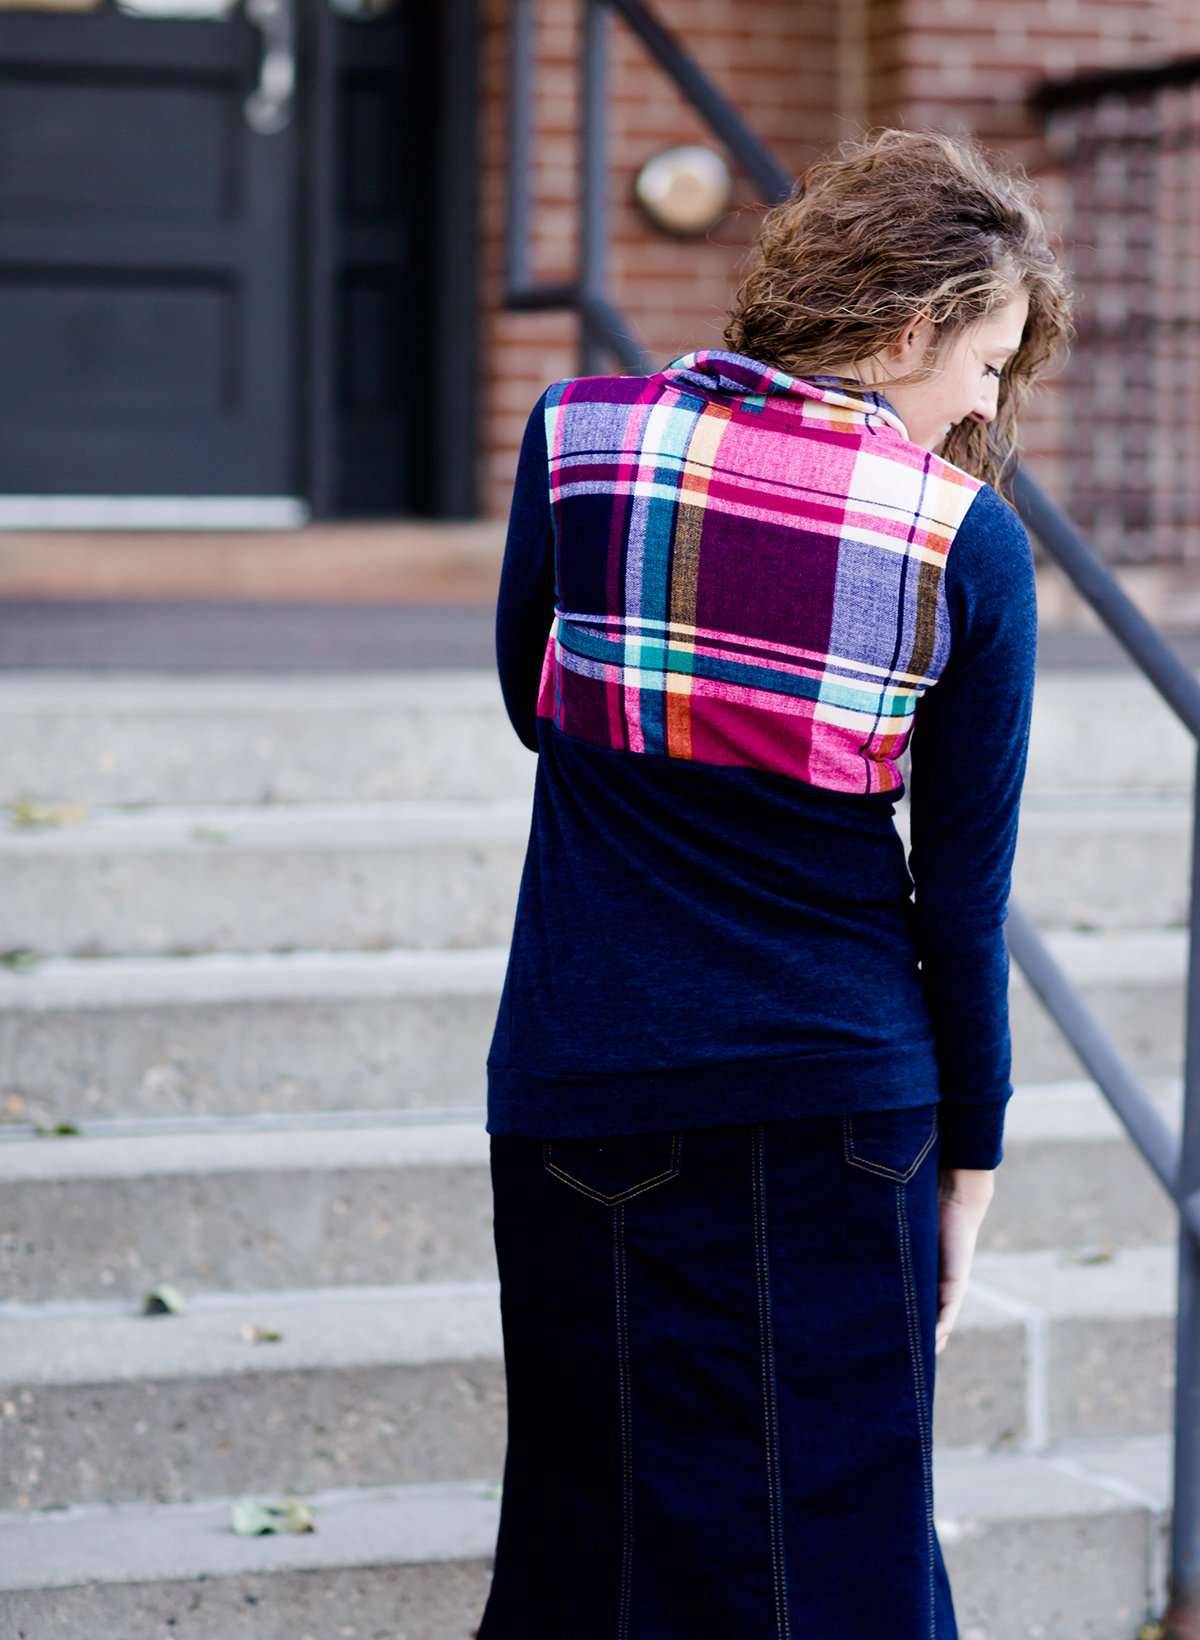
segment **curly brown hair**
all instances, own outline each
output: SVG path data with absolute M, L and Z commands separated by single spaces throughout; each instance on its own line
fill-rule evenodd
M 919 383 L 933 376 L 945 348 L 961 329 L 989 313 L 1023 287 L 1029 307 L 1020 348 L 1003 367 L 996 416 L 989 425 L 969 417 L 954 426 L 938 450 L 947 460 L 998 488 L 1018 454 L 1018 418 L 1040 375 L 1074 336 L 1072 295 L 1023 168 L 1008 173 L 996 168 L 975 139 L 937 131 L 874 126 L 858 138 L 844 140 L 805 169 L 788 197 L 765 212 L 723 334 L 728 347 L 796 376 L 824 372 L 827 362 L 865 359 L 898 338 L 908 322 L 924 313 L 935 327 L 925 365 L 894 381 Z

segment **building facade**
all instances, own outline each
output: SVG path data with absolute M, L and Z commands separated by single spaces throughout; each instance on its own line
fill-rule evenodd
M 502 520 L 524 417 L 546 381 L 582 370 L 575 311 L 514 311 L 505 298 L 505 216 L 515 6 L 507 0 L 0 0 L 0 271 L 2 275 L 0 527 L 275 527 L 351 519 Z M 1200 46 L 1200 12 L 1179 0 L 838 0 L 649 0 L 648 8 L 793 174 L 840 139 L 879 123 L 969 131 L 1034 178 L 1082 293 L 1080 342 L 1022 430 L 1027 459 L 1113 562 L 1185 562 L 1200 553 L 1200 513 L 1185 451 L 1200 433 L 1195 351 L 1200 292 L 1200 211 L 1184 138 L 1200 124 L 1199 75 L 1181 71 Z M 728 209 L 697 237 L 663 231 L 636 202 L 633 182 L 648 158 L 683 143 L 722 146 L 615 7 L 608 7 L 608 295 L 653 360 L 719 342 L 739 267 L 766 201 L 735 163 Z M 581 75 L 587 0 L 535 0 L 528 259 L 538 281 L 570 283 L 579 262 Z M 1171 73 L 1179 82 L 1157 93 L 1099 82 L 1082 100 L 1063 89 L 1089 76 Z M 1082 427 L 1068 405 L 1079 391 L 1113 412 Z M 1120 303 L 1141 283 L 1151 292 L 1132 327 Z

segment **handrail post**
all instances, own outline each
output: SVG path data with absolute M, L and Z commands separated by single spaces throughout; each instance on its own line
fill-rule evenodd
M 584 0 L 584 44 L 581 67 L 582 101 L 580 170 L 582 181 L 579 222 L 580 293 L 579 370 L 582 375 L 600 374 L 607 345 L 592 320 L 592 303 L 604 300 L 607 288 L 608 219 L 607 202 L 608 176 L 607 131 L 608 0 Z
M 1200 1243 L 1183 1214 L 1179 1215 L 1174 1406 L 1174 1464 L 1169 1603 L 1166 1622 L 1169 1640 L 1197 1640 L 1200 1635 Z M 1200 1187 L 1200 903 L 1200 744 L 1193 771 L 1192 829 L 1188 959 L 1186 985 L 1182 1131 L 1174 1195 L 1181 1204 Z
M 509 57 L 508 141 L 504 254 L 506 290 L 510 292 L 528 286 L 531 257 L 532 212 L 530 195 L 533 136 L 532 128 L 535 65 L 534 0 L 510 0 Z

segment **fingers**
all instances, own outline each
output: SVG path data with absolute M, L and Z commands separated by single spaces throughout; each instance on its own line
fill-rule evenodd
M 975 1204 L 946 1196 L 939 1201 L 939 1244 L 938 1313 L 935 1328 L 935 1354 L 942 1354 L 966 1294 L 980 1225 L 983 1214 Z
M 944 1348 L 958 1315 L 966 1288 L 966 1276 L 951 1271 L 947 1266 L 947 1260 L 943 1258 L 939 1270 L 938 1293 L 938 1310 L 935 1328 L 935 1353 L 940 1354 Z

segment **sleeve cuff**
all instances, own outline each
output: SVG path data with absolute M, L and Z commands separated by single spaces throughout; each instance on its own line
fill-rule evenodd
M 1004 1157 L 1003 1138 L 1007 1101 L 989 1104 L 968 1104 L 943 1098 L 939 1104 L 939 1168 L 995 1169 Z

